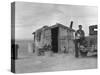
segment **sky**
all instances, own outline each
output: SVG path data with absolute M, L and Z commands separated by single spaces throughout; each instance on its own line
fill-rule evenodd
M 78 25 L 83 25 L 83 30 L 85 31 L 86 37 L 89 33 L 89 29 L 88 26 L 93 25 L 99 24 L 98 23 L 98 8 L 95 6 L 83 6 L 75 5 L 59 4 L 54 4 L 44 3 L 40 3 L 24 2 L 16 2 L 15 5 L 15 38 L 18 39 L 33 39 L 33 37 L 32 33 L 38 29 L 45 25 L 51 26 L 57 24 L 55 23 L 60 23 L 64 25 L 69 27 L 70 25 L 70 21 L 71 21 L 75 22 L 73 24 L 73 29 L 77 30 L 78 29 Z

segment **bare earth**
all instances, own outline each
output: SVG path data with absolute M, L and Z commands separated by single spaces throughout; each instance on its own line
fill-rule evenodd
M 49 55 L 41 56 L 37 56 L 34 54 L 29 55 L 31 56 L 26 57 L 22 57 L 17 60 L 16 61 L 16 68 L 15 66 L 16 70 L 16 73 L 22 73 L 37 72 L 45 72 L 50 71 L 48 72 L 53 71 L 60 71 L 75 70 L 88 69 L 92 69 L 97 68 L 97 58 L 95 57 L 82 57 L 76 58 L 72 55 L 62 54 L 55 54 L 51 56 Z

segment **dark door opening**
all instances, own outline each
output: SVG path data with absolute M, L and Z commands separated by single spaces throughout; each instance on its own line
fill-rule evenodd
M 51 43 L 52 47 L 52 51 L 55 53 L 59 52 L 58 51 L 58 29 L 60 28 L 56 27 L 54 28 L 52 28 L 51 31 L 51 38 L 52 42 Z

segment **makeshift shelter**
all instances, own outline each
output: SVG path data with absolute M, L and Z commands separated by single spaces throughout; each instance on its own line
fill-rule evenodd
M 71 28 L 73 27 L 72 26 L 73 22 L 72 21 L 70 27 L 65 26 L 61 24 L 57 23 L 55 25 L 51 26 L 43 26 L 43 27 L 39 29 L 34 32 L 33 31 L 34 37 L 35 51 L 40 50 L 38 49 L 43 49 L 47 51 L 50 50 L 54 52 L 54 53 L 63 52 L 68 52 L 66 53 L 73 51 L 75 49 L 74 42 L 74 34 L 75 30 Z

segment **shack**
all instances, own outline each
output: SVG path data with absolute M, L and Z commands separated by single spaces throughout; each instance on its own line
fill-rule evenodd
M 40 49 L 44 49 L 45 51 L 49 51 L 49 50 L 55 53 L 66 53 L 73 52 L 74 48 L 75 50 L 74 41 L 74 34 L 75 30 L 73 28 L 72 30 L 73 22 L 72 20 L 70 26 L 71 27 L 68 27 L 59 23 L 54 24 L 56 25 L 48 26 L 44 26 L 41 28 L 32 33 L 34 36 L 35 51 L 38 51 Z

